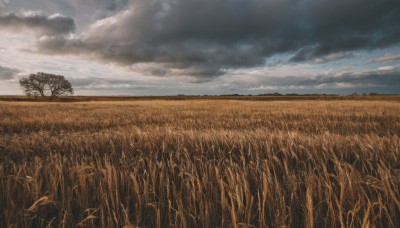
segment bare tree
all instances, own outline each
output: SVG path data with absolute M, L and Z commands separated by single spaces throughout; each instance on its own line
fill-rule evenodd
M 63 95 L 73 95 L 73 89 L 70 82 L 63 77 L 65 76 L 59 75 L 51 74 L 39 72 L 35 74 L 31 74 L 27 77 L 20 79 L 19 82 L 21 87 L 28 96 L 39 96 L 43 98 L 48 98 L 52 100 L 57 97 Z

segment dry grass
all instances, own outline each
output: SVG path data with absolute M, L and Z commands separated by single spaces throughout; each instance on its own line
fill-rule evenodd
M 144 101 L 67 103 L 44 103 L 0 102 L 0 227 L 34 227 L 38 226 L 81 227 L 217 227 L 278 227 L 282 226 L 297 227 L 373 227 L 400 226 L 400 103 L 381 101 L 285 101 L 269 102 L 251 101 L 205 100 L 167 101 Z

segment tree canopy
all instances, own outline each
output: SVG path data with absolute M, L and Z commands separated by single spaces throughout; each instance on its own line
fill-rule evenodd
M 20 79 L 19 82 L 21 87 L 24 91 L 26 95 L 38 97 L 39 96 L 43 98 L 48 98 L 51 100 L 59 96 L 66 95 L 73 95 L 73 89 L 71 83 L 67 80 L 66 80 L 64 76 L 40 72 L 35 74 L 31 74 L 27 77 Z

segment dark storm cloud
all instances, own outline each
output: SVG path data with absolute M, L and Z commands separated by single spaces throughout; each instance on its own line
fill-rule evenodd
M 47 16 L 34 12 L 28 12 L 30 11 L 17 14 L 13 13 L 5 14 L 0 14 L 0 30 L 5 29 L 13 30 L 17 32 L 21 29 L 26 29 L 31 30 L 38 35 L 55 35 L 66 34 L 74 32 L 75 28 L 75 24 L 73 19 L 68 17 L 63 16 L 59 14 L 55 14 L 51 16 Z
M 44 38 L 37 44 L 40 52 L 55 53 L 87 54 L 100 59 L 126 65 L 141 63 L 155 63 L 167 70 L 177 71 L 184 75 L 207 78 L 224 74 L 224 69 L 259 66 L 264 65 L 266 58 L 282 53 L 295 53 L 290 61 L 295 62 L 314 61 L 322 63 L 352 57 L 351 51 L 377 49 L 400 43 L 400 0 L 355 0 L 341 1 L 323 0 L 319 1 L 303 0 L 190 0 L 137 0 L 130 3 L 127 9 L 112 17 L 96 22 L 87 33 L 76 39 L 68 39 L 61 36 Z
M 0 65 L 0 80 L 8 80 L 13 79 L 15 75 L 20 71 L 17 70 L 12 68 L 4 67 Z

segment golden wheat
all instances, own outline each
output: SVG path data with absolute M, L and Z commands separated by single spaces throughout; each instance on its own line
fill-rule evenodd
M 0 227 L 58 226 L 63 227 L 215 227 L 277 227 L 281 226 L 298 227 L 371 227 L 400 226 L 400 103 L 396 101 L 272 101 L 190 100 L 174 101 L 143 101 L 59 103 L 0 102 Z

